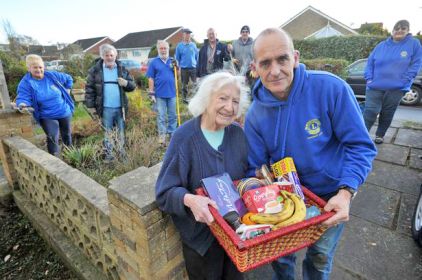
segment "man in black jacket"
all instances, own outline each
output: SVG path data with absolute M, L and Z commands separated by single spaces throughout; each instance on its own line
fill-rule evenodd
M 216 38 L 217 34 L 213 28 L 209 28 L 207 32 L 207 38 L 204 43 L 199 52 L 199 56 L 197 66 L 197 77 L 203 77 L 207 75 L 222 69 L 224 65 L 224 61 L 230 61 L 230 56 L 226 44 L 222 43 Z
M 132 76 L 129 73 L 116 59 L 117 51 L 112 45 L 105 44 L 100 46 L 100 54 L 101 58 L 96 63 L 89 71 L 87 80 L 85 98 L 85 103 L 88 108 L 95 108 L 95 111 L 102 120 L 102 124 L 105 130 L 104 144 L 105 148 L 105 158 L 108 162 L 114 159 L 113 146 L 114 141 L 121 156 L 125 154 L 124 149 L 125 138 L 124 134 L 125 124 L 125 118 L 128 108 L 128 99 L 126 93 L 134 90 L 136 86 Z M 112 130 L 116 126 L 115 133 Z

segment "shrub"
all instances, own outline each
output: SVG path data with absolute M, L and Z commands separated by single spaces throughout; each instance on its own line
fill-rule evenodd
M 64 71 L 65 72 L 72 76 L 73 79 L 76 80 L 81 77 L 84 78 L 88 76 L 88 71 L 94 64 L 95 57 L 90 54 L 87 54 L 82 57 L 74 57 L 68 61 L 67 62 Z
M 319 58 L 317 59 L 305 59 L 301 60 L 302 64 L 303 62 L 309 70 L 322 70 L 330 72 L 344 78 L 346 75 L 345 68 L 349 65 L 348 61 L 343 59 L 323 58 Z
M 17 95 L 17 88 L 20 81 L 27 71 L 26 66 L 24 62 L 18 60 L 14 57 L 5 52 L 0 51 L 0 60 L 2 63 L 6 81 L 9 93 L 10 98 L 13 102 Z

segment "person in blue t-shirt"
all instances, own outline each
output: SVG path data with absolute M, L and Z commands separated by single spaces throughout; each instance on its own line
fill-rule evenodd
M 59 144 L 59 131 L 64 145 L 68 146 L 72 145 L 71 128 L 71 121 L 74 108 L 74 104 L 70 94 L 70 90 L 73 84 L 73 80 L 71 76 L 65 73 L 51 71 L 44 71 L 44 63 L 41 57 L 37 55 L 31 54 L 26 57 L 26 63 L 28 71 L 18 85 L 16 103 L 19 108 L 30 107 L 34 109 L 33 113 L 34 117 L 40 124 L 47 136 L 47 148 L 49 153 L 58 157 L 60 151 Z
M 192 31 L 185 27 L 182 31 L 182 40 L 177 46 L 175 52 L 175 58 L 177 61 L 180 68 L 179 69 L 181 79 L 182 89 L 182 94 L 183 100 L 186 104 L 188 96 L 189 98 L 188 87 L 189 82 L 190 80 L 194 86 L 196 82 L 196 67 L 198 59 L 198 49 L 195 43 L 191 41 L 191 35 Z
M 253 45 L 254 58 L 252 67 L 260 77 L 253 89 L 253 102 L 246 115 L 245 132 L 249 145 L 249 163 L 248 176 L 257 176 L 256 172 L 263 164 L 270 165 L 286 157 L 292 157 L 301 183 L 313 192 L 327 201 L 324 211 L 335 211 L 334 215 L 325 221 L 324 225 L 329 227 L 317 242 L 308 248 L 302 268 L 303 279 L 329 279 L 336 247 L 344 228 L 344 222 L 349 220 L 350 203 L 359 186 L 363 184 L 372 166 L 372 162 L 376 154 L 376 149 L 367 132 L 358 104 L 350 87 L 340 78 L 327 72 L 306 70 L 305 65 L 299 63 L 299 52 L 294 49 L 293 42 L 286 32 L 277 28 L 268 28 L 259 34 Z M 272 264 L 278 279 L 295 279 L 296 255 L 292 254 L 279 259 Z
M 134 90 L 136 85 L 128 70 L 116 59 L 117 55 L 117 51 L 114 46 L 107 44 L 102 44 L 99 49 L 101 58 L 97 60 L 94 66 L 89 69 L 86 87 L 85 104 L 92 112 L 97 114 L 101 119 L 105 132 L 104 139 L 105 157 L 105 161 L 110 161 L 114 160 L 116 154 L 125 159 L 125 152 L 124 148 L 125 142 L 125 121 L 128 110 L 128 99 L 126 93 Z
M 166 145 L 166 138 L 170 138 L 176 129 L 177 125 L 176 112 L 176 99 L 175 84 L 174 69 L 176 61 L 173 58 L 169 57 L 169 43 L 163 40 L 159 40 L 157 43 L 158 56 L 151 61 L 146 76 L 148 77 L 149 89 L 149 95 L 155 104 L 156 101 L 158 114 L 157 115 L 157 125 L 159 137 L 159 143 L 162 145 Z
M 375 144 L 383 144 L 385 134 L 393 119 L 396 110 L 404 94 L 409 91 L 414 79 L 418 73 L 422 63 L 422 50 L 421 43 L 409 33 L 410 26 L 408 20 L 400 20 L 395 24 L 392 32 L 392 36 L 379 43 L 371 53 L 368 60 L 364 75 L 366 82 L 366 96 L 364 114 L 365 125 L 369 131 L 373 125 L 378 115 L 379 115 L 378 127 L 375 133 Z

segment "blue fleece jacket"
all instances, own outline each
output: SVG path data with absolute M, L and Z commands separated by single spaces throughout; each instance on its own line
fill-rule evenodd
M 391 37 L 379 43 L 374 49 L 369 56 L 364 76 L 367 83 L 367 88 L 381 90 L 398 89 L 405 92 L 409 90 L 422 64 L 422 48 L 418 39 L 414 38 L 410 33 L 402 40 L 395 43 Z
M 70 95 L 67 91 L 71 89 L 73 84 L 73 80 L 71 76 L 65 73 L 52 71 L 46 71 L 44 74 L 44 78 L 40 81 L 33 79 L 30 73 L 26 73 L 20 82 L 17 91 L 18 93 L 16 101 L 16 105 L 23 103 L 34 108 L 34 117 L 38 122 L 42 119 L 55 119 L 67 117 L 73 113 L 74 109 L 74 103 Z
M 285 157 L 292 157 L 296 166 L 301 183 L 319 195 L 327 194 L 335 191 L 342 185 L 346 185 L 356 189 L 362 184 L 371 168 L 372 162 L 376 154 L 376 149 L 366 130 L 359 107 L 351 89 L 345 82 L 336 76 L 326 72 L 318 71 L 307 71 L 302 63 L 294 71 L 294 78 L 288 99 L 284 102 L 277 99 L 265 88 L 259 79 L 253 90 L 253 102 L 247 114 L 245 124 L 245 132 L 250 147 L 248 176 L 254 176 L 255 169 L 263 164 L 271 164 L 280 160 Z
M 186 193 L 196 194 L 195 191 L 200 185 L 200 180 L 204 178 L 227 172 L 233 180 L 240 179 L 246 177 L 248 148 L 245 136 L 241 128 L 236 125 L 230 125 L 225 128 L 223 140 L 217 151 L 208 143 L 203 134 L 200 127 L 200 117 L 191 120 L 185 123 L 177 129 L 173 135 L 169 146 L 166 152 L 164 159 L 156 184 L 156 200 L 158 205 L 161 210 L 171 215 L 174 223 L 180 234 L 182 241 L 203 256 L 214 240 L 208 226 L 203 223 L 197 222 L 189 208 L 185 206 L 183 200 Z

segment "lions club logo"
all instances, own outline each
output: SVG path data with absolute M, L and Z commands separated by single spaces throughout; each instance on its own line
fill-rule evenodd
M 403 58 L 407 57 L 408 54 L 407 51 L 401 51 L 400 56 Z
M 321 124 L 320 120 L 316 119 L 312 119 L 307 122 L 305 126 L 305 129 L 309 135 L 308 139 L 316 137 L 320 135 L 321 135 Z

